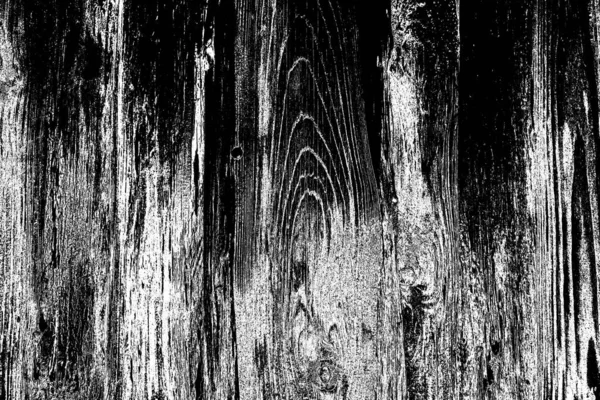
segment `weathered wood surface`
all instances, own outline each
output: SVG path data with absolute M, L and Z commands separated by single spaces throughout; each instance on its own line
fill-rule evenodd
M 599 356 L 600 152 L 600 4 L 594 0 L 345 1 L 341 0 L 24 0 L 2 2 L 0 40 L 0 194 L 0 399 L 404 399 L 572 399 L 597 398 L 600 387 Z

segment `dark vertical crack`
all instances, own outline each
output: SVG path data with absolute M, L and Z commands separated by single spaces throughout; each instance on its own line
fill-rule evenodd
M 204 222 L 205 242 L 203 286 L 201 290 L 203 309 L 201 340 L 208 365 L 199 364 L 198 377 L 202 377 L 203 383 L 197 383 L 196 399 L 211 398 L 204 391 L 207 387 L 212 390 L 226 382 L 216 382 L 221 366 L 221 344 L 230 347 L 235 359 L 231 360 L 234 376 L 230 377 L 234 384 L 234 398 L 239 398 L 234 299 L 233 295 L 234 285 L 233 267 L 235 223 L 235 208 L 236 188 L 229 155 L 235 136 L 235 51 L 236 15 L 233 0 L 210 3 L 207 12 L 207 21 L 214 21 L 214 47 L 215 51 L 214 66 L 207 71 L 205 80 L 206 88 L 205 96 L 206 112 L 205 127 L 206 148 L 212 150 L 206 152 L 204 170 Z M 221 301 L 229 301 L 232 337 L 221 338 L 222 330 L 220 311 L 225 306 Z M 205 42 L 211 38 L 207 35 Z

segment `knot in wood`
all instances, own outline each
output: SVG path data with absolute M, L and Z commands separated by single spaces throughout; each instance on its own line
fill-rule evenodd
M 231 154 L 231 156 L 233 160 L 239 160 L 242 158 L 243 152 L 242 148 L 240 146 L 236 146 L 232 149 Z
M 319 374 L 320 378 L 322 383 L 326 384 L 330 382 L 331 378 L 332 377 L 330 368 L 326 365 L 322 365 Z
M 341 375 L 341 367 L 336 364 L 333 360 L 327 359 L 321 359 L 318 364 L 318 369 L 317 373 L 318 377 L 317 384 L 321 392 L 331 393 L 335 393 L 338 388 L 339 378 Z

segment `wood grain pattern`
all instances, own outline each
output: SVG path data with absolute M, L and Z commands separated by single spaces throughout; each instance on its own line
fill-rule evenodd
M 600 6 L 596 0 L 461 1 L 225 0 L 25 0 L 0 2 L 0 399 L 529 399 L 597 399 L 600 388 L 599 353 L 600 166 L 599 49 Z

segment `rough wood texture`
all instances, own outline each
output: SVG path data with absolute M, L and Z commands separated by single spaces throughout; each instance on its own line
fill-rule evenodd
M 600 4 L 595 0 L 346 1 L 342 0 L 5 0 L 0 7 L 0 400 L 9 399 L 515 399 L 579 399 L 600 397 L 599 351 L 600 169 Z

